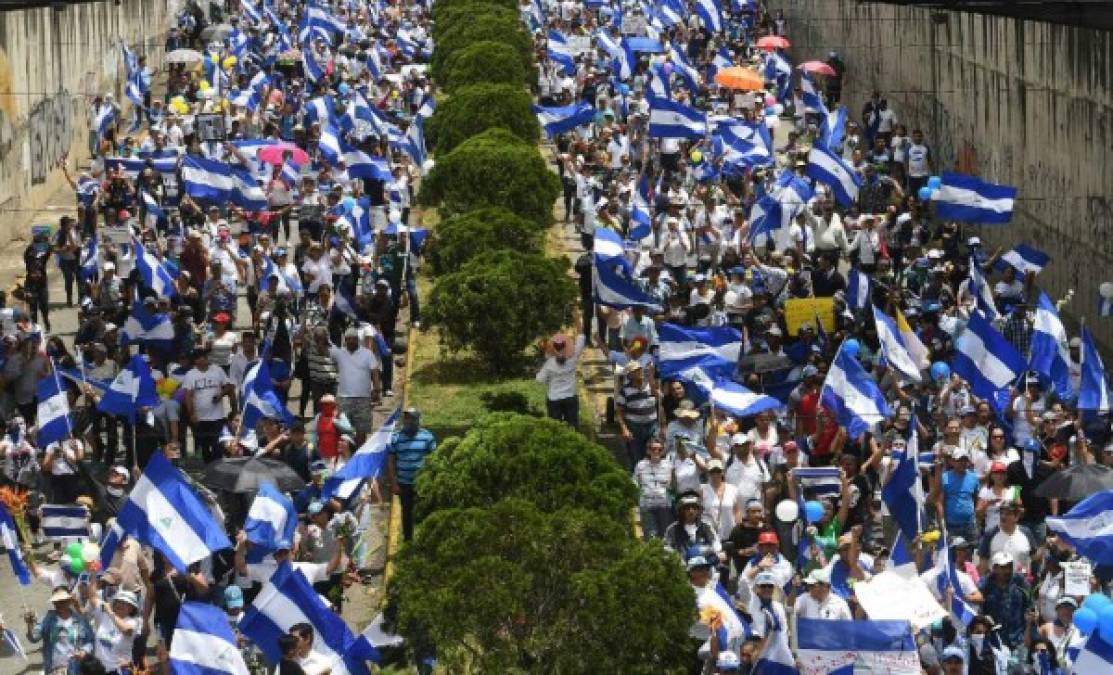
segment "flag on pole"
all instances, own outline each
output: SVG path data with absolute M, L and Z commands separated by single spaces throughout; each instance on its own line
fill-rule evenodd
M 1081 356 L 1081 375 L 1078 399 L 1078 409 L 1083 410 L 1094 410 L 1101 413 L 1108 412 L 1113 406 L 1113 399 L 1102 360 L 1094 342 L 1091 333 L 1084 327 L 1080 330 L 1082 343 Z
M 1046 521 L 1048 528 L 1057 533 L 1083 555 L 1097 565 L 1105 566 L 1113 564 L 1113 488 L 1091 495 L 1077 504 L 1063 516 L 1048 517 Z
M 991 184 L 975 177 L 952 173 L 943 173 L 941 187 L 934 191 L 931 198 L 936 207 L 936 214 L 940 219 L 989 224 L 1005 224 L 1011 220 L 1017 191 L 1016 187 Z
M 1053 303 L 1045 292 L 1041 291 L 1037 303 L 1030 345 L 1029 367 L 1038 374 L 1046 387 L 1049 383 L 1059 400 L 1071 400 L 1074 396 L 1070 373 L 1072 362 L 1066 330 Z
M 1024 357 L 980 314 L 975 313 L 971 316 L 965 329 L 955 342 L 955 355 L 951 362 L 953 371 L 970 384 L 972 393 L 982 399 L 989 400 L 999 415 L 1003 413 L 1009 397 L 1009 389 L 1025 371 L 1027 367 Z
M 66 391 L 62 386 L 57 370 L 38 382 L 37 389 L 37 408 L 36 419 L 37 423 L 36 442 L 39 448 L 44 448 L 51 443 L 60 442 L 71 436 L 70 409 Z
M 14 575 L 17 579 L 20 585 L 26 586 L 31 583 L 30 573 L 23 556 L 19 541 L 18 531 L 13 518 L 5 505 L 0 502 L 0 542 L 7 551 Z
M 591 124 L 594 120 L 596 110 L 589 104 L 581 102 L 575 104 L 559 107 L 545 107 L 537 105 L 532 106 L 532 110 L 536 115 L 540 126 L 550 138 L 572 130 L 580 126 Z
M 881 496 L 902 535 L 912 539 L 920 534 L 922 520 L 920 513 L 920 506 L 923 502 L 923 494 L 919 466 L 919 451 L 917 422 L 914 416 L 909 423 L 909 433 L 904 450 L 893 452 L 892 461 L 896 465 L 889 480 L 882 489 Z
M 169 654 L 170 675 L 248 675 L 249 671 L 228 619 L 223 610 L 210 603 L 188 601 L 182 603 L 179 610 Z
M 856 359 L 840 348 L 830 368 L 821 391 L 822 404 L 834 412 L 840 426 L 845 427 L 851 438 L 857 438 L 884 419 L 893 414 L 874 380 L 865 371 Z
M 895 321 L 874 305 L 873 310 L 876 330 L 883 355 L 888 366 L 910 380 L 919 383 L 923 380 L 919 365 L 914 360 Z
M 158 394 L 147 361 L 140 355 L 136 354 L 132 356 L 127 365 L 116 377 L 97 404 L 97 411 L 123 417 L 134 423 L 139 408 L 153 408 L 159 405 L 161 400 Z
M 1023 275 L 1030 272 L 1038 274 L 1051 260 L 1049 255 L 1039 250 L 1025 244 L 1019 244 L 1011 250 L 1000 256 L 994 267 L 999 270 L 1003 270 L 1007 267 L 1012 267 L 1019 273 Z
M 298 521 L 297 513 L 291 500 L 272 483 L 266 482 L 261 485 L 255 496 L 247 515 L 244 526 L 248 541 L 258 548 L 267 551 L 291 547 Z
M 278 419 L 287 425 L 294 423 L 293 416 L 279 398 L 275 390 L 267 361 L 268 355 L 264 352 L 258 360 L 249 369 L 245 375 L 241 395 L 244 401 L 244 409 L 242 423 L 244 429 L 253 430 L 260 420 L 266 418 Z
M 51 539 L 84 538 L 89 536 L 89 511 L 83 506 L 76 506 L 65 504 L 46 504 L 40 507 L 40 513 L 41 521 L 40 528 L 44 537 Z
M 342 468 L 327 478 L 322 488 L 321 499 L 337 498 L 345 502 L 351 498 L 365 481 L 379 476 L 385 463 L 387 452 L 400 415 L 400 410 L 396 409 L 378 430 L 372 434 Z
M 658 329 L 659 345 L 658 359 L 660 371 L 663 376 L 683 370 L 696 365 L 705 365 L 712 366 L 737 364 L 742 343 L 742 335 L 737 329 L 726 327 L 691 328 L 669 323 L 662 323 Z
M 806 174 L 815 180 L 829 186 L 837 202 L 844 207 L 850 207 L 857 201 L 858 191 L 862 182 L 857 173 L 841 158 L 826 148 L 816 145 L 809 153 Z

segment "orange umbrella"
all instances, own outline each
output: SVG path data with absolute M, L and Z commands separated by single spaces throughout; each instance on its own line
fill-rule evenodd
M 788 48 L 790 44 L 789 40 L 781 36 L 773 35 L 769 35 L 758 39 L 756 45 L 760 48 L 770 50 L 780 48 Z
M 762 76 L 752 69 L 741 67 L 730 67 L 718 70 L 714 78 L 715 82 L 721 86 L 730 89 L 754 91 L 755 90 L 764 90 L 764 80 Z

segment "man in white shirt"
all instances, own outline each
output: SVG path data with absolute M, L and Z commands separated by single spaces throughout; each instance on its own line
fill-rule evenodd
M 536 380 L 545 385 L 547 414 L 550 418 L 565 422 L 574 428 L 578 428 L 578 396 L 576 386 L 576 377 L 578 360 L 586 342 L 586 337 L 582 334 L 577 336 L 574 346 L 570 353 L 565 336 L 558 334 L 550 341 L 554 354 L 547 359 L 536 376 Z
M 219 438 L 226 416 L 223 399 L 228 397 L 233 408 L 235 407 L 235 387 L 222 368 L 210 366 L 207 349 L 198 349 L 193 352 L 194 368 L 188 371 L 182 379 L 180 386 L 185 393 L 185 409 L 193 429 L 194 445 L 206 464 L 219 459 L 222 454 Z
M 803 580 L 808 592 L 796 598 L 794 609 L 797 618 L 833 620 L 849 620 L 853 618 L 848 605 L 844 599 L 831 592 L 829 572 L 822 568 L 816 568 Z
M 990 560 L 998 553 L 1008 554 L 1015 562 L 1017 569 L 1021 571 L 1031 571 L 1032 555 L 1035 549 L 1035 538 L 1029 529 L 1019 524 L 1019 512 L 1021 505 L 1013 501 L 1005 501 L 1000 506 L 1000 526 L 995 530 L 986 531 L 978 551 L 980 562 L 979 567 L 983 570 L 983 574 L 988 573 Z
M 235 583 L 242 588 L 250 588 L 254 582 L 266 583 L 281 564 L 289 560 L 292 542 L 284 540 L 277 542 L 278 547 L 272 555 L 263 558 L 260 562 L 248 564 L 246 558 L 247 552 L 252 545 L 248 540 L 246 531 L 241 530 L 237 533 L 234 560 L 236 574 Z M 340 569 L 344 558 L 345 545 L 340 541 L 328 562 L 323 563 L 291 562 L 291 566 L 302 574 L 311 585 L 327 581 L 333 573 Z M 340 532 L 337 539 L 348 536 Z
M 378 358 L 367 348 L 360 346 L 359 333 L 355 327 L 350 327 L 344 334 L 344 348 L 330 347 L 330 355 L 336 365 L 338 376 L 337 395 L 339 409 L 348 417 L 357 433 L 357 445 L 361 445 L 366 435 L 371 432 L 374 398 L 380 390 L 380 364 Z

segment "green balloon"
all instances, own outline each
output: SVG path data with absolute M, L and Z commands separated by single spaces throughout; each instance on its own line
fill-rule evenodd
M 70 569 L 74 574 L 78 574 L 82 573 L 85 569 L 85 564 L 83 560 L 79 557 L 75 558 L 71 558 L 70 563 Z
M 67 546 L 66 551 L 70 558 L 79 560 L 82 559 L 82 544 L 78 542 L 72 542 Z

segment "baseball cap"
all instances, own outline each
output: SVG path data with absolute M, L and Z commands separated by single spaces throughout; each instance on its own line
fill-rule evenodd
M 717 458 L 712 458 L 707 464 L 707 472 L 719 471 L 723 471 L 724 467 L 723 462 Z
M 816 568 L 811 571 L 804 580 L 805 585 L 813 585 L 817 583 L 830 584 L 830 573 L 824 568 Z
M 776 581 L 775 576 L 769 572 L 760 572 L 755 579 L 755 586 L 776 586 Z
M 1064 596 L 1059 598 L 1055 606 L 1057 608 L 1063 605 L 1068 605 L 1076 609 L 1079 607 L 1077 600 L 1073 597 L 1069 596 Z
M 1014 564 L 1014 559 L 1012 555 L 1005 551 L 999 551 L 992 556 L 992 562 L 993 566 L 1010 566 Z
M 686 569 L 689 571 L 704 567 L 710 567 L 711 563 L 703 556 L 695 556 L 687 560 L 686 565 Z
M 241 609 L 244 605 L 244 600 L 242 590 L 239 586 L 232 585 L 225 588 L 224 595 L 224 601 L 226 609 Z
M 951 454 L 951 458 L 955 460 L 964 459 L 969 460 L 970 458 L 968 451 L 964 448 L 955 448 Z
M 748 435 L 744 433 L 734 433 L 731 438 L 731 445 L 742 445 L 751 443 L 752 439 Z
M 993 462 L 990 467 L 990 473 L 994 473 L 999 472 L 1003 473 L 1007 471 L 1007 467 L 1004 463 L 1000 462 Z
M 779 538 L 775 532 L 767 531 L 759 534 L 757 541 L 758 545 L 768 544 L 775 545 L 779 545 Z
M 700 497 L 694 493 L 685 493 L 680 498 L 678 504 L 680 507 L 691 506 L 703 506 Z

